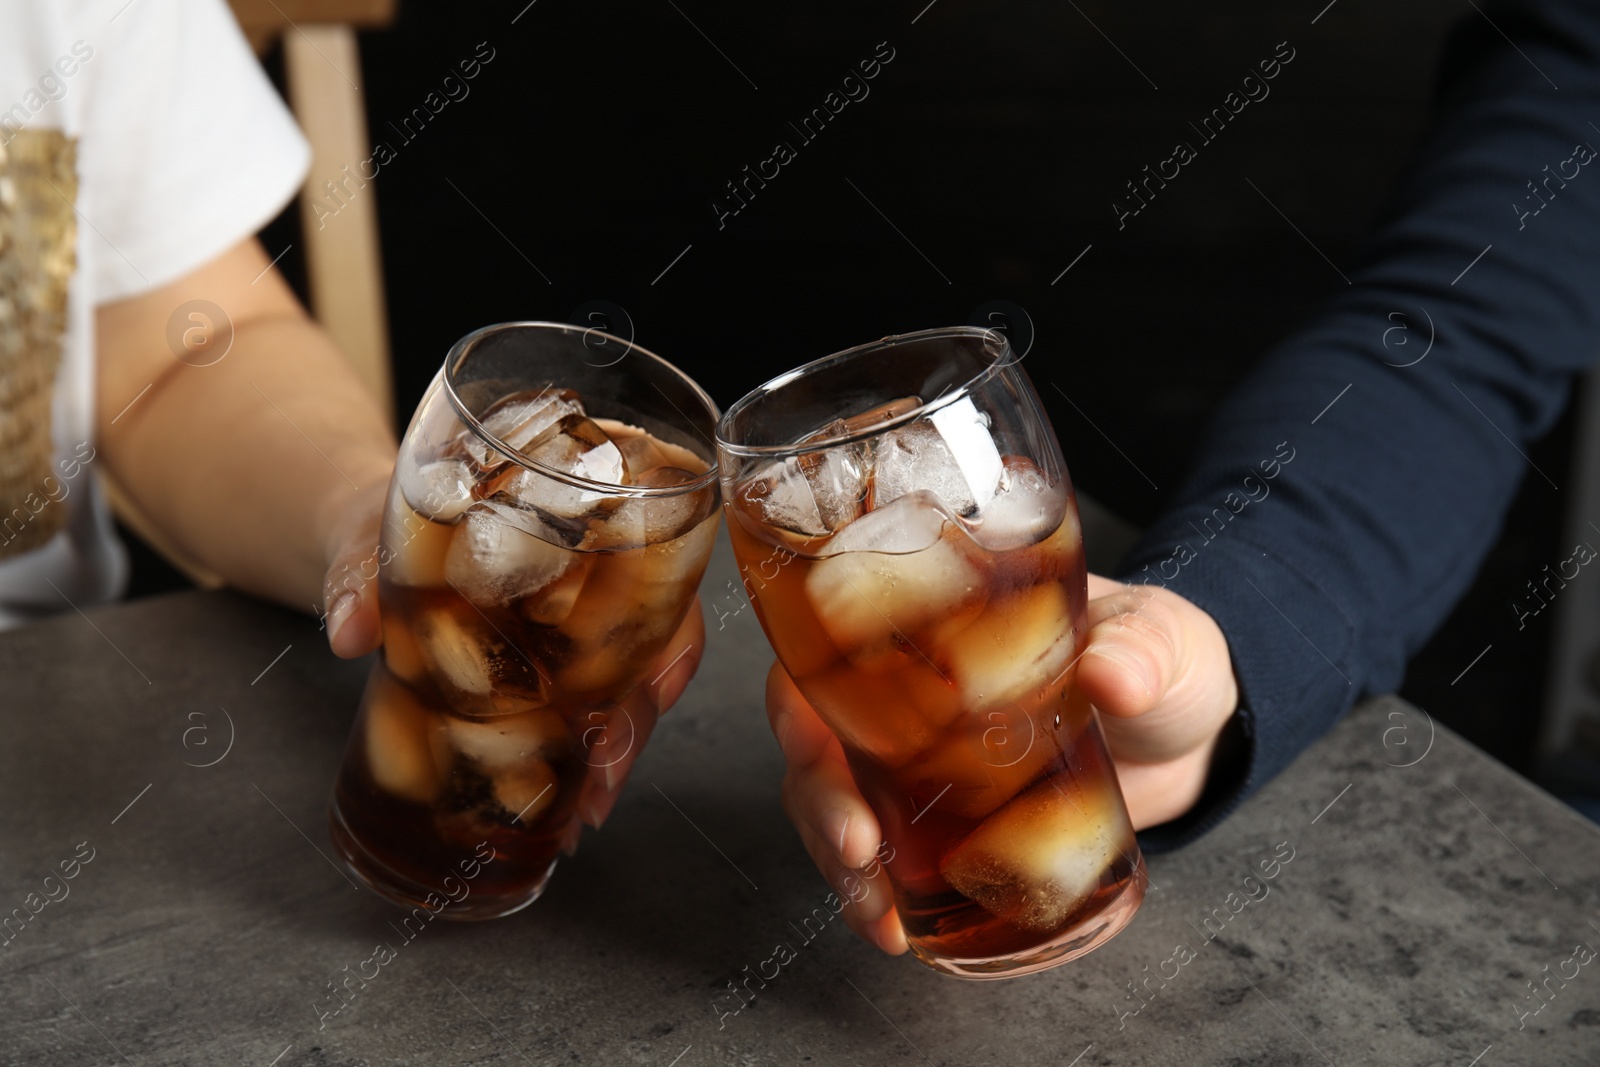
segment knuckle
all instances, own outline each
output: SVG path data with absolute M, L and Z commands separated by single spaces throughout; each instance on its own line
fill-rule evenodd
M 1170 663 L 1177 652 L 1176 632 L 1177 620 L 1170 606 L 1158 599 L 1151 599 L 1135 610 L 1115 614 L 1100 621 L 1091 629 L 1091 640 L 1117 633 L 1125 640 L 1129 636 L 1161 658 L 1165 662 Z

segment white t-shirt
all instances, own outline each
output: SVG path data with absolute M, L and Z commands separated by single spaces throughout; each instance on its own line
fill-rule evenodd
M 67 323 L 53 399 L 52 438 L 58 465 L 60 487 L 47 506 L 69 508 L 65 528 L 39 549 L 0 560 L 0 627 L 43 614 L 116 598 L 126 584 L 127 562 L 92 474 L 96 463 L 94 313 L 96 306 L 160 287 L 192 272 L 260 229 L 293 197 L 309 164 L 309 149 L 283 103 L 265 76 L 222 0 L 0 0 L 0 142 L 16 128 L 60 131 L 78 141 L 76 270 L 68 292 Z

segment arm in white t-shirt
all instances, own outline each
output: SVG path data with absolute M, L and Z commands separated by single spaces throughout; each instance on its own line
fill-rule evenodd
M 101 360 L 98 378 L 98 427 L 103 461 L 164 534 L 240 589 L 304 610 L 324 605 L 324 576 L 342 557 L 357 565 L 376 550 L 382 499 L 397 448 L 376 403 L 340 352 L 302 309 L 256 240 L 248 238 L 188 274 L 164 286 L 99 307 L 96 318 Z M 167 346 L 167 324 L 174 307 L 201 298 L 227 309 L 234 325 L 231 347 L 219 362 L 199 367 L 177 360 Z M 377 635 L 374 594 L 360 613 L 353 602 L 329 620 L 355 629 L 342 635 L 352 652 L 371 650 Z M 118 418 L 122 409 L 148 384 L 150 390 Z
M 95 244 L 86 266 L 97 334 L 96 431 L 102 461 L 166 536 L 239 588 L 298 608 L 324 611 L 324 576 L 342 555 L 370 555 L 376 547 L 379 506 L 397 448 L 381 411 L 333 344 L 302 309 L 253 236 L 295 193 L 307 168 L 307 146 L 221 0 L 140 0 L 110 21 L 103 3 L 78 6 L 73 30 L 95 49 L 70 88 L 79 111 L 81 204 Z M 169 321 L 181 304 L 201 298 L 223 309 L 233 326 L 232 346 L 218 363 L 202 367 L 177 359 L 168 339 Z M 341 608 L 339 641 L 349 652 L 367 651 L 377 643 L 376 603 Z
M 347 657 L 371 652 L 380 642 L 376 581 L 342 582 L 348 573 L 375 574 L 382 503 L 397 447 L 377 406 L 333 344 L 305 314 L 250 232 L 277 208 L 271 196 L 247 195 L 257 175 L 281 164 L 263 156 L 251 138 L 284 118 L 256 90 L 241 91 L 238 113 L 192 104 L 189 94 L 236 86 L 238 69 L 260 73 L 236 37 L 213 27 L 211 35 L 233 44 L 196 40 L 161 77 L 166 102 L 183 113 L 174 117 L 154 109 L 138 120 L 148 133 L 124 148 L 147 169 L 133 179 L 145 198 L 123 193 L 115 239 L 133 262 L 161 263 L 162 281 L 146 287 L 131 285 L 96 312 L 101 362 L 97 386 L 98 432 L 105 461 L 164 532 L 240 588 L 302 609 L 322 605 L 333 650 Z M 705 629 L 698 602 L 625 703 L 641 739 L 687 686 L 704 650 Z M 173 310 L 190 299 L 206 299 L 228 310 L 235 332 L 226 357 L 204 368 L 177 361 L 167 345 L 167 324 Z M 592 770 L 576 810 L 596 827 L 610 812 L 632 761 Z M 216 70 L 211 46 L 230 52 L 234 71 Z M 204 159 L 186 172 L 179 164 L 197 145 Z M 186 269 L 170 270 L 192 248 L 205 248 Z M 176 0 L 142 0 L 138 7 L 176 9 Z M 193 86 L 182 68 L 191 61 L 204 76 Z M 107 286 L 129 281 L 112 266 Z M 232 233 L 228 244 L 209 248 L 218 233 Z M 122 90 L 135 92 L 143 75 L 134 74 Z M 122 412 L 147 384 L 150 391 Z M 293 151 L 280 137 L 277 153 Z

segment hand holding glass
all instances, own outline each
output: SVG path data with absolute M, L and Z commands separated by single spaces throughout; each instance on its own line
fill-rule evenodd
M 574 849 L 580 832 L 576 806 L 586 781 L 644 741 L 627 707 L 646 670 L 689 611 L 715 537 L 718 498 L 711 443 L 716 407 L 690 379 L 650 352 L 597 331 L 551 323 L 515 323 L 481 329 L 456 344 L 418 408 L 401 448 L 387 503 L 378 580 L 385 646 L 365 692 L 329 812 L 335 847 L 349 868 L 379 894 L 406 906 L 425 902 L 471 867 L 471 893 L 439 913 L 452 918 L 492 918 L 525 907 L 540 895 L 562 847 Z
M 1086 574 L 1075 501 L 1060 449 L 1029 380 L 999 333 L 959 327 L 896 337 L 830 356 L 773 380 L 733 405 L 717 428 L 723 490 L 736 557 L 761 623 L 783 666 L 843 746 L 855 783 L 875 814 L 895 857 L 885 868 L 912 952 L 936 970 L 968 978 L 995 978 L 1041 970 L 1086 953 L 1113 937 L 1136 913 L 1144 892 L 1143 863 L 1095 713 L 1074 682 L 1085 639 Z

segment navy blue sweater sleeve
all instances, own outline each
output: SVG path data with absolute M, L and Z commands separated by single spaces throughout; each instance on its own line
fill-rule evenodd
M 1141 836 L 1152 849 L 1179 845 L 1212 826 L 1327 730 L 1357 697 L 1394 690 L 1409 659 L 1463 594 L 1500 529 L 1521 478 L 1544 476 L 1528 467 L 1526 444 L 1548 429 L 1564 405 L 1574 374 L 1590 366 L 1600 347 L 1600 103 L 1600 3 L 1535 0 L 1469 13 L 1446 47 L 1433 123 L 1416 162 L 1349 282 L 1305 327 L 1272 351 L 1215 414 L 1193 470 L 1168 509 L 1123 563 L 1120 578 L 1167 586 L 1199 605 L 1220 623 L 1242 692 L 1233 757 L 1216 765 L 1207 795 L 1191 815 Z

